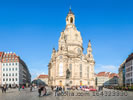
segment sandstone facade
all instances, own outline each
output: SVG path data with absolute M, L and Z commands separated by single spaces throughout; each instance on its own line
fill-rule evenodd
M 81 36 L 80 31 L 77 30 L 75 24 L 75 16 L 71 10 L 71 8 L 66 18 L 66 27 L 64 31 L 62 31 L 58 42 L 59 46 L 57 52 L 54 48 L 52 54 L 51 59 L 48 66 L 49 73 L 49 77 L 48 84 L 51 86 L 67 86 L 65 85 L 76 86 L 84 85 L 91 86 L 95 86 L 94 72 L 94 68 L 95 62 L 92 53 L 91 42 L 89 41 L 87 50 L 87 54 L 83 54 L 83 41 Z

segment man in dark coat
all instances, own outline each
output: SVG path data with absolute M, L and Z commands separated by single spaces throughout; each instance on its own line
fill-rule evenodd
M 41 94 L 42 88 L 40 84 L 38 90 L 39 96 L 40 98 Z

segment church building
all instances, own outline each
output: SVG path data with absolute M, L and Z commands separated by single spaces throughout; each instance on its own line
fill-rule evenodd
M 75 24 L 75 16 L 73 12 L 69 8 L 69 12 L 66 18 L 66 26 L 64 31 L 62 31 L 58 42 L 58 50 L 56 50 L 53 48 L 51 59 L 48 66 L 48 76 L 49 74 L 48 82 L 49 86 L 79 86 L 83 85 L 90 86 L 95 86 L 94 69 L 95 62 L 92 53 L 91 42 L 89 41 L 87 49 L 87 54 L 84 54 L 83 51 L 83 41 L 81 36 L 80 31 L 77 30 Z

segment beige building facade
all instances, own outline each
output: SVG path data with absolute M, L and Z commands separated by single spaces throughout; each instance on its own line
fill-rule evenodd
M 96 86 L 118 86 L 118 77 L 119 79 L 118 74 L 109 72 L 108 72 L 99 72 L 96 76 Z
M 81 36 L 80 31 L 77 30 L 75 24 L 75 16 L 71 10 L 71 8 L 66 18 L 66 26 L 64 31 L 62 31 L 58 42 L 58 48 L 57 52 L 54 48 L 52 54 L 51 59 L 48 66 L 49 75 L 48 84 L 51 86 L 67 86 L 65 85 L 74 86 L 79 86 L 84 85 L 91 86 L 95 86 L 94 69 L 95 62 L 92 53 L 91 42 L 89 41 L 87 50 L 87 54 L 83 54 L 83 41 Z
M 96 76 L 96 86 L 105 86 L 109 85 L 109 76 L 110 72 L 99 72 Z

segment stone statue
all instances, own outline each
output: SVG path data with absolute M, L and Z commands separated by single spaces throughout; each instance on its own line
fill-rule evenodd
M 68 68 L 66 71 L 66 79 L 69 79 L 70 75 L 70 72 Z

